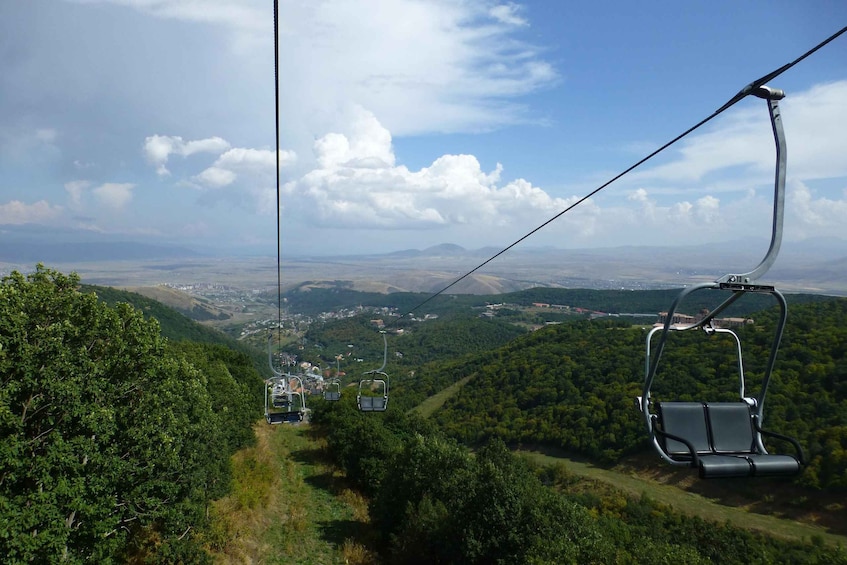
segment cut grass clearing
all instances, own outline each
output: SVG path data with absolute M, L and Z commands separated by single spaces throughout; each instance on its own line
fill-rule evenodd
M 436 411 L 441 408 L 448 399 L 456 394 L 473 376 L 469 376 L 463 378 L 421 402 L 418 406 L 410 410 L 425 418 L 429 417 Z

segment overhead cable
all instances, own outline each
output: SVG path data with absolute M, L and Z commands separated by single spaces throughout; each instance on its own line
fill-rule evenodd
M 404 313 L 397 321 L 413 313 L 466 278 L 559 218 L 601 191 L 619 179 L 666 149 L 716 117 L 756 90 L 765 83 L 777 77 L 823 47 L 847 31 L 847 25 L 794 60 L 752 82 L 743 88 L 726 103 L 710 115 L 610 179 L 535 228 L 487 259 L 446 286 L 433 294 L 411 309 L 408 313 Z

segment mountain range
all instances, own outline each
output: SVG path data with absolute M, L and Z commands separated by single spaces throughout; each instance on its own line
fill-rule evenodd
M 748 273 L 758 264 L 768 247 L 768 240 L 748 240 L 684 247 L 625 247 L 582 249 L 518 246 L 488 262 L 502 250 L 490 247 L 469 250 L 451 243 L 379 254 L 283 257 L 281 273 L 284 287 L 308 281 L 348 281 L 353 289 L 382 292 L 409 291 L 435 293 L 476 268 L 450 289 L 455 293 L 492 294 L 539 286 L 610 289 L 641 289 L 679 287 L 691 283 L 713 280 L 727 273 Z M 88 283 L 125 286 L 171 283 L 224 283 L 249 289 L 276 284 L 276 258 L 249 256 L 225 259 L 209 250 L 200 250 L 159 242 L 115 241 L 102 234 L 80 230 L 46 230 L 32 226 L 0 226 L 0 262 L 12 268 L 26 269 L 39 262 L 65 270 L 76 270 Z M 832 238 L 783 243 L 777 262 L 761 281 L 787 291 L 847 295 L 847 242 Z

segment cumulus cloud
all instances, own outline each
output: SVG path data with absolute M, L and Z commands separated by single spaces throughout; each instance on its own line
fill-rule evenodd
M 234 184 L 240 175 L 267 184 L 273 175 L 276 164 L 276 159 L 274 151 L 261 149 L 241 148 L 232 148 L 221 155 L 211 166 L 192 178 L 195 187 L 208 188 L 221 188 Z M 296 155 L 293 151 L 279 150 L 279 157 L 280 169 L 290 166 L 296 161 Z
M 229 143 L 218 136 L 199 140 L 185 141 L 179 136 L 170 136 L 152 135 L 145 139 L 143 150 L 147 161 L 155 166 L 159 175 L 163 176 L 171 174 L 166 166 L 170 155 L 177 155 L 185 157 L 198 153 L 220 153 L 230 148 Z
M 847 215 L 847 186 L 842 190 L 839 198 L 828 198 L 824 196 L 816 196 L 810 188 L 801 182 L 796 182 L 791 185 L 787 195 L 787 214 L 790 218 L 786 229 L 801 238 L 811 235 L 822 235 L 842 237 L 847 236 L 844 219 Z
M 132 199 L 132 190 L 136 185 L 132 183 L 105 183 L 91 190 L 94 195 L 102 205 L 115 210 L 123 210 Z
M 218 188 L 224 187 L 230 185 L 236 180 L 236 176 L 234 172 L 214 166 L 213 166 L 206 169 L 194 177 L 193 178 L 196 182 L 205 187 Z
M 62 211 L 62 207 L 49 204 L 46 200 L 41 200 L 31 204 L 28 204 L 18 200 L 13 200 L 5 204 L 0 204 L 0 224 L 12 224 L 43 223 L 53 220 L 59 216 Z
M 64 188 L 68 194 L 72 207 L 80 207 L 82 200 L 82 196 L 85 190 L 91 186 L 91 182 L 86 180 L 74 180 L 76 181 L 71 181 L 64 184 Z
M 493 171 L 485 172 L 474 155 L 444 155 L 416 172 L 395 163 L 391 135 L 372 114 L 361 109 L 345 133 L 332 132 L 317 140 L 314 145 L 317 167 L 284 186 L 291 206 L 309 212 L 310 218 L 325 225 L 391 229 L 430 228 L 460 225 L 497 226 L 556 212 L 567 205 L 567 200 L 553 197 L 522 178 L 503 184 L 501 180 L 502 166 L 498 164 Z

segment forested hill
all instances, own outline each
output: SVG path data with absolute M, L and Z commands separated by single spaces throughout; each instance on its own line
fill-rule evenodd
M 552 445 L 608 462 L 646 447 L 646 435 L 640 413 L 634 407 L 634 398 L 642 393 L 646 330 L 608 321 L 582 321 L 552 326 L 517 339 L 496 350 L 459 362 L 453 361 L 439 369 L 431 366 L 432 378 L 451 381 L 472 375 L 472 379 L 434 415 L 443 427 L 461 439 L 473 443 L 497 436 L 505 441 Z M 812 487 L 847 487 L 847 325 L 847 299 L 834 299 L 792 306 L 765 408 L 766 428 L 798 438 L 811 464 L 799 480 Z M 727 339 L 712 339 L 697 331 L 674 335 L 666 350 L 653 389 L 653 399 L 710 400 L 737 400 L 738 378 L 734 347 Z M 769 310 L 755 315 L 756 323 L 738 331 L 744 346 L 744 362 L 748 392 L 755 395 L 768 354 L 777 311 Z
M 219 331 L 202 325 L 171 308 L 157 301 L 133 292 L 109 287 L 90 285 L 80 285 L 80 291 L 84 293 L 95 293 L 100 300 L 111 306 L 121 302 L 127 303 L 144 313 L 145 317 L 157 319 L 163 336 L 173 340 L 188 340 L 205 343 L 212 343 L 230 346 L 236 346 L 238 342 Z
M 249 357 L 257 371 L 261 374 L 267 373 L 267 361 L 265 353 L 257 350 L 213 328 L 205 326 L 193 320 L 162 303 L 133 292 L 114 288 L 91 285 L 81 285 L 79 290 L 83 293 L 94 293 L 99 300 L 111 306 L 121 303 L 127 303 L 143 313 L 146 319 L 157 319 L 161 335 L 173 341 L 187 341 L 221 346 L 238 352 Z
M 663 290 L 605 290 L 550 288 L 542 287 L 504 294 L 486 295 L 445 294 L 434 298 L 428 293 L 414 293 L 402 292 L 387 294 L 351 290 L 342 280 L 329 283 L 304 283 L 284 294 L 287 306 L 291 312 L 313 316 L 319 313 L 358 306 L 396 308 L 399 312 L 408 313 L 426 300 L 430 299 L 419 313 L 452 314 L 461 314 L 492 304 L 501 303 L 528 306 L 537 303 L 577 307 L 592 311 L 616 314 L 623 313 L 647 313 L 654 314 L 667 309 L 679 292 L 679 289 Z M 746 315 L 766 308 L 774 304 L 771 296 L 751 296 L 735 305 L 727 312 L 727 316 Z M 712 297 L 705 293 L 690 298 L 685 307 L 693 312 L 705 307 L 714 306 Z M 786 297 L 790 305 L 827 300 L 823 295 L 793 294 Z M 274 294 L 269 300 L 277 300 Z

